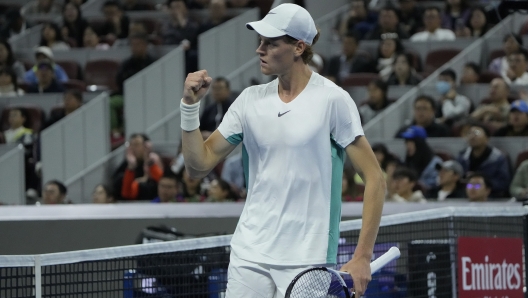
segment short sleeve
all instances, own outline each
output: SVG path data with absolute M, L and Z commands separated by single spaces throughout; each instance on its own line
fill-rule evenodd
M 331 134 L 336 143 L 343 148 L 345 148 L 355 140 L 359 136 L 365 135 L 361 123 L 361 121 L 357 107 L 355 103 L 348 93 L 341 89 L 336 88 L 336 90 L 330 96 L 330 112 Z
M 230 106 L 218 128 L 218 130 L 228 142 L 234 145 L 238 145 L 243 139 L 243 127 L 242 123 L 244 110 L 243 109 L 245 99 L 247 92 L 245 89 Z

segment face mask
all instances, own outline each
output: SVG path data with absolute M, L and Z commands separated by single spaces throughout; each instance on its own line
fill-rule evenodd
M 449 83 L 445 81 L 438 81 L 436 84 L 436 88 L 439 94 L 444 95 L 448 93 L 450 91 L 451 87 L 450 83 Z

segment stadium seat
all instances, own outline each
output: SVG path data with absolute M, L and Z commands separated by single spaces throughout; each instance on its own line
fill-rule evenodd
M 7 107 L 3 110 L 0 118 L 1 128 L 2 131 L 9 129 L 9 121 L 8 123 L 9 113 L 10 109 L 17 107 L 26 109 L 29 115 L 29 118 L 26 123 L 26 127 L 30 128 L 36 133 L 40 132 L 40 130 L 45 119 L 45 116 L 42 108 L 36 105 L 27 104 L 15 105 L 11 105 Z
M 62 67 L 68 76 L 69 79 L 80 80 L 82 79 L 82 74 L 81 69 L 76 61 L 68 60 L 63 60 L 59 61 L 55 62 Z
M 82 81 L 73 79 L 71 79 L 66 82 L 63 83 L 64 86 L 66 90 L 70 89 L 74 89 L 82 92 L 86 91 L 86 83 Z
M 527 150 L 518 154 L 517 159 L 516 157 L 515 171 L 523 161 L 528 160 L 528 150 Z
M 502 77 L 498 74 L 493 72 L 487 71 L 485 71 L 481 73 L 479 77 L 478 83 L 483 84 L 489 84 L 493 79 L 497 78 L 501 78 Z
M 356 86 L 365 86 L 369 84 L 372 81 L 378 78 L 378 74 L 374 73 L 354 73 L 352 74 L 351 74 L 341 82 L 341 84 L 343 88 L 347 87 Z
M 462 51 L 459 49 L 452 49 L 446 48 L 444 49 L 434 50 L 429 52 L 426 57 L 424 71 L 427 73 L 431 73 L 433 72 L 453 58 L 458 55 Z
M 491 52 L 489 56 L 489 62 L 490 62 L 496 58 L 497 58 L 505 56 L 505 52 L 501 49 L 497 49 L 492 51 Z
M 117 90 L 116 77 L 120 64 L 118 61 L 105 59 L 100 59 L 87 62 L 85 68 L 85 83 L 88 85 L 106 86 L 111 90 Z

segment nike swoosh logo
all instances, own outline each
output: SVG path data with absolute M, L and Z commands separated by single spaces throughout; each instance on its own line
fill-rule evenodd
M 278 113 L 278 117 L 281 117 L 287 113 L 291 111 L 292 110 L 289 110 L 283 113 L 278 112 L 280 113 Z

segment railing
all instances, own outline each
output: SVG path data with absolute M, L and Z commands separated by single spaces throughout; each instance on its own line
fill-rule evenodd
M 0 145 L 0 203 L 11 205 L 20 205 L 25 204 L 25 168 L 24 163 L 25 149 L 23 145 L 20 144 L 16 145 Z

